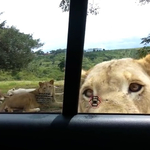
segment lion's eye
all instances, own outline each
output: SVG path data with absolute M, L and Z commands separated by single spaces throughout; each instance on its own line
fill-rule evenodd
M 86 97 L 91 98 L 89 97 L 93 96 L 93 90 L 89 89 L 85 90 L 83 93 Z
M 143 86 L 137 83 L 131 83 L 129 87 L 129 91 L 132 92 L 139 92 L 137 91 L 141 90 L 142 87 Z

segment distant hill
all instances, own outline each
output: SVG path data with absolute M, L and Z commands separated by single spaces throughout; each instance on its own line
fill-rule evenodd
M 65 61 L 66 54 L 66 50 L 62 49 L 64 50 L 58 49 L 60 50 L 52 51 L 51 53 L 47 54 L 36 54 L 34 60 L 29 64 L 27 68 L 21 71 L 14 74 L 7 72 L 0 72 L 0 81 L 7 80 L 48 80 L 52 78 L 56 80 L 63 80 L 65 74 L 63 70 L 61 70 L 58 64 L 62 64 L 60 65 L 63 69 L 64 66 L 62 66 Z M 116 59 L 128 57 L 137 58 L 139 57 L 138 53 L 140 48 L 136 48 L 132 49 L 124 49 L 112 50 L 108 50 L 89 52 L 84 52 L 82 66 L 83 69 L 87 70 L 94 66 L 96 64 L 101 62 L 106 61 L 113 59 Z

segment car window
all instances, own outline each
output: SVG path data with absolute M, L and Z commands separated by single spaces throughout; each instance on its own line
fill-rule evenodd
M 150 4 L 148 3 L 144 4 L 134 0 L 119 1 L 119 0 L 108 1 L 102 0 L 100 1 L 89 1 L 88 7 L 91 7 L 98 12 L 91 14 L 89 13 L 87 17 L 85 37 L 84 52 L 82 64 L 82 71 L 79 98 L 78 113 L 129 113 L 133 114 L 138 113 L 150 113 L 149 107 L 150 103 L 149 95 L 148 90 L 150 88 L 149 83 L 149 78 L 150 74 L 147 68 L 149 67 L 150 55 L 148 55 L 150 51 L 149 38 L 150 40 L 150 22 L 148 18 L 148 14 L 150 13 Z
M 89 0 L 88 6 L 85 38 L 83 59 L 82 63 L 81 80 L 79 92 L 79 98 L 78 113 L 149 113 L 149 100 L 147 99 L 149 86 L 149 76 L 148 63 L 150 58 L 148 54 L 149 52 L 149 30 L 148 28 L 150 23 L 147 17 L 150 5 L 149 3 L 144 5 L 135 0 L 127 1 L 109 1 Z M 44 3 L 39 0 L 30 2 L 30 7 L 28 1 L 12 1 L 7 0 L 1 4 L 0 25 L 1 62 L 0 67 L 0 111 L 3 112 L 62 112 L 64 91 L 64 86 L 66 58 L 68 24 L 69 12 L 69 0 L 52 2 L 46 1 Z M 8 7 L 8 3 L 13 7 Z M 28 6 L 28 11 L 24 10 Z M 18 8 L 14 9 L 15 5 Z
M 2 2 L 0 8 L 1 12 L 0 17 L 0 83 L 0 112 L 56 112 L 61 113 L 62 111 L 64 88 L 65 68 L 66 52 L 67 42 L 68 24 L 69 12 L 64 12 L 60 6 L 61 0 L 50 1 L 46 0 L 43 1 L 39 0 L 27 1 L 29 0 L 21 1 L 17 0 L 11 1 L 12 0 L 7 0 Z

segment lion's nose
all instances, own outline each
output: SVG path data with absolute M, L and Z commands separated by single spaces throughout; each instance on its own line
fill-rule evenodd
M 99 106 L 101 102 L 101 98 L 97 96 L 92 96 L 89 102 L 92 107 L 98 107 Z

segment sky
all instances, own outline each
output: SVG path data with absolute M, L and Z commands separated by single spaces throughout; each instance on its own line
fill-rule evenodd
M 98 15 L 87 15 L 84 49 L 95 48 L 114 49 L 133 48 L 142 47 L 141 38 L 147 37 L 150 32 L 150 21 L 149 17 L 150 11 L 150 4 L 142 5 L 138 3 L 138 0 L 89 0 L 89 3 L 93 3 L 95 5 L 99 5 L 100 9 Z M 22 32 L 26 34 L 33 34 L 33 39 L 40 39 L 44 45 L 41 49 L 45 52 L 52 50 L 61 49 L 66 49 L 67 43 L 68 26 L 69 12 L 63 12 L 59 6 L 61 0 L 14 0 L 0 0 L 0 12 L 4 12 L 0 17 L 0 22 L 6 19 L 6 26 L 14 26 Z

